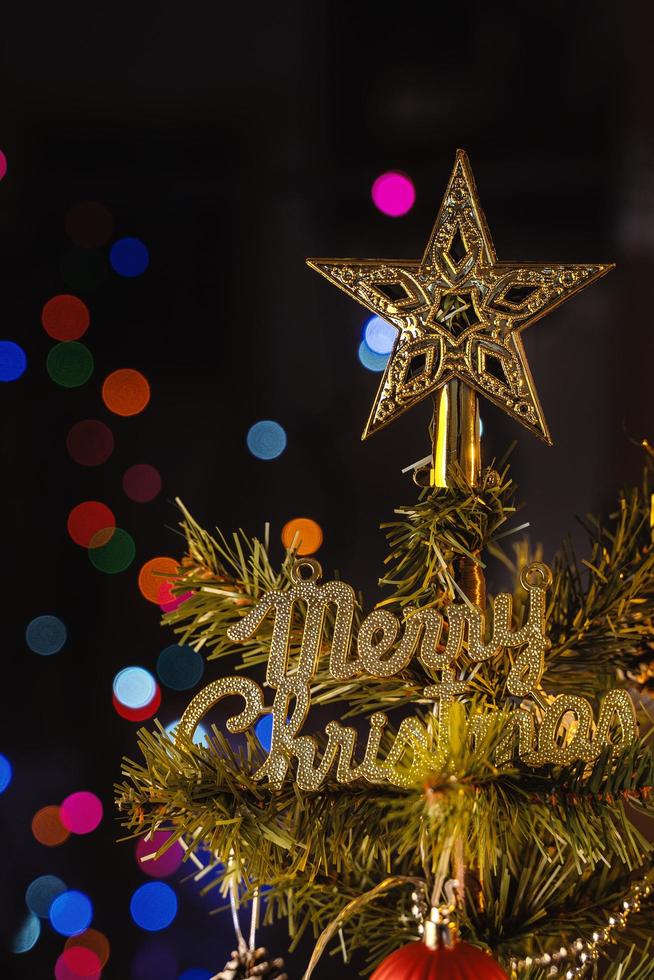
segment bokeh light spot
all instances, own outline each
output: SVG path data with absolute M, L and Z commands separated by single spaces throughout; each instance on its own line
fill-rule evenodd
M 34 947 L 39 938 L 41 930 L 41 924 L 39 919 L 34 913 L 29 912 L 14 935 L 11 944 L 11 951 L 16 954 L 26 953 Z
M 202 968 L 189 968 L 179 975 L 178 980 L 211 980 L 212 976 L 213 976 L 212 971 Z
M 161 651 L 157 660 L 157 671 L 160 681 L 171 689 L 180 691 L 192 688 L 199 682 L 204 672 L 204 661 L 202 655 L 188 645 L 173 645 L 168 646 Z
M 61 808 L 56 805 L 49 805 L 40 809 L 34 814 L 31 825 L 33 835 L 38 842 L 46 846 L 53 847 L 63 844 L 70 837 L 70 830 L 62 823 Z
M 115 528 L 109 541 L 106 540 L 106 531 L 96 532 L 89 544 L 89 559 L 96 569 L 108 574 L 117 574 L 127 569 L 132 563 L 136 554 L 136 547 L 133 539 L 129 533 L 121 528 Z
M 247 434 L 247 446 L 252 455 L 261 460 L 269 460 L 279 457 L 285 449 L 287 444 L 286 432 L 280 424 L 272 420 L 262 420 L 252 425 Z
M 87 306 L 82 300 L 72 294 L 59 294 L 47 301 L 42 310 L 41 318 L 43 327 L 50 337 L 57 340 L 67 342 L 77 340 L 84 335 L 90 324 L 90 314 Z
M 6 175 L 8 167 L 7 158 L 4 152 L 0 149 L 0 180 L 2 180 Z
M 43 656 L 49 656 L 55 654 L 61 650 L 67 641 L 67 633 L 66 626 L 58 617 L 50 615 L 42 615 L 35 618 L 28 624 L 25 634 L 27 646 L 34 652 Z
M 195 728 L 192 740 L 194 744 L 207 746 L 208 733 L 205 727 L 200 723 L 198 723 Z M 174 740 L 176 730 L 180 723 L 179 719 L 172 722 L 165 727 L 166 733 Z
M 139 239 L 135 237 L 124 237 L 114 242 L 110 250 L 109 256 L 111 265 L 115 272 L 124 277 L 133 278 L 143 274 L 149 265 L 149 252 L 145 244 Z
M 383 355 L 388 355 L 392 350 L 398 335 L 398 329 L 379 316 L 374 315 L 366 321 L 363 331 L 363 338 L 370 351 L 376 354 Z
M 86 501 L 77 505 L 71 510 L 67 522 L 68 534 L 75 543 L 85 548 L 94 547 L 101 547 L 111 540 L 116 524 L 114 514 L 107 505 L 98 501 Z
M 136 889 L 130 901 L 130 913 L 136 925 L 147 931 L 157 931 L 167 928 L 175 918 L 178 906 L 176 894 L 170 886 L 164 882 L 154 881 L 145 884 Z
M 145 859 L 148 855 L 156 853 L 166 842 L 171 837 L 171 833 L 166 831 L 156 831 L 150 841 L 141 837 L 136 847 L 136 858 L 139 869 L 149 876 L 155 878 L 166 877 L 176 872 L 182 864 L 184 853 L 182 846 L 176 841 L 157 859 Z
M 101 932 L 95 929 L 91 928 L 75 936 L 68 938 L 65 944 L 65 949 L 69 949 L 73 947 L 83 947 L 93 951 L 96 955 L 100 963 L 100 968 L 104 967 L 108 961 L 110 954 L 110 943 L 106 936 Z
M 78 791 L 65 798 L 61 805 L 61 821 L 66 828 L 76 835 L 88 834 L 96 829 L 102 820 L 103 814 L 103 807 L 99 798 L 90 791 Z
M 65 253 L 61 260 L 60 266 L 62 277 L 67 286 L 76 291 L 90 291 L 101 285 L 108 278 L 109 270 L 104 252 L 98 249 L 74 248 Z
M 28 909 L 34 914 L 41 918 L 48 918 L 52 904 L 57 897 L 66 892 L 67 885 L 59 878 L 53 875 L 42 875 L 32 881 L 26 891 L 25 898 Z
M 184 602 L 193 595 L 193 591 L 188 591 L 174 595 L 172 589 L 172 583 L 164 581 L 160 586 L 157 600 L 160 607 L 164 612 L 170 612 L 175 610 Z
M 166 582 L 170 583 L 177 575 L 178 564 L 174 559 L 167 557 L 156 557 L 147 561 L 140 570 L 138 578 L 138 585 L 142 595 L 150 602 L 158 604 L 161 586 Z
M 107 408 L 112 412 L 120 416 L 127 417 L 139 414 L 147 405 L 150 399 L 150 386 L 144 375 L 135 369 L 126 368 L 117 370 L 108 375 L 103 384 L 102 391 L 102 398 Z
M 377 354 L 370 350 L 365 342 L 366 341 L 362 341 L 358 350 L 358 356 L 362 365 L 369 370 L 375 372 L 380 372 L 384 371 L 388 362 L 388 355 L 383 355 Z
M 83 946 L 66 947 L 57 960 L 55 966 L 55 980 L 79 980 L 83 978 L 87 980 L 97 980 L 101 975 L 102 964 L 99 957 L 94 951 Z
M 4 754 L 0 753 L 0 793 L 3 793 L 7 789 L 11 782 L 13 773 L 11 764 L 8 758 Z
M 309 518 L 298 517 L 287 522 L 282 529 L 281 538 L 283 546 L 287 549 L 293 548 L 300 556 L 313 554 L 319 549 L 323 541 L 323 533 L 319 523 Z
M 121 704 L 113 694 L 112 699 L 114 708 L 119 715 L 126 720 L 134 722 L 141 722 L 150 718 L 156 713 L 161 703 L 161 689 L 157 683 L 155 696 L 148 704 L 141 708 L 135 709 L 128 708 Z
M 406 214 L 413 206 L 415 202 L 415 190 L 412 180 L 406 175 L 396 171 L 389 171 L 377 177 L 372 186 L 371 193 L 374 204 L 384 214 L 391 217 L 397 217 Z
M 151 703 L 156 694 L 157 684 L 152 674 L 144 668 L 139 666 L 129 666 L 118 672 L 113 680 L 113 693 L 120 704 L 131 709 L 140 709 Z
M 22 376 L 26 369 L 27 365 L 27 358 L 24 350 L 16 342 L 5 340 L 0 340 L 0 382 L 10 382 L 16 380 Z
M 255 734 L 261 745 L 266 751 L 270 751 L 271 746 L 273 719 L 273 715 L 269 713 L 262 716 L 256 723 L 254 727 Z
M 93 917 L 93 906 L 88 896 L 78 890 L 68 890 L 57 896 L 50 906 L 49 917 L 52 926 L 60 935 L 71 936 L 80 933 L 87 929 Z
M 89 349 L 83 344 L 75 341 L 57 343 L 50 351 L 47 357 L 46 366 L 48 373 L 53 381 L 63 387 L 72 388 L 81 386 L 91 377 L 94 367 L 93 357 Z
M 92 201 L 82 201 L 71 208 L 67 213 L 65 223 L 66 233 L 74 244 L 83 248 L 99 248 L 107 243 L 113 232 L 113 218 L 107 208 L 98 202 Z
M 151 502 L 160 493 L 162 484 L 161 476 L 154 466 L 147 464 L 137 464 L 130 467 L 124 474 L 122 483 L 124 491 L 128 498 L 139 503 Z
M 66 440 L 67 451 L 73 460 L 81 465 L 90 467 L 99 465 L 107 461 L 114 449 L 114 438 L 112 432 L 103 422 L 96 420 L 83 420 L 73 425 L 69 431 Z

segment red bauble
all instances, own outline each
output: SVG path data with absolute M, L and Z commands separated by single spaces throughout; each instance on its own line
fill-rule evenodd
M 397 950 L 381 963 L 369 980 L 508 980 L 507 974 L 503 971 L 494 959 L 476 947 L 464 942 L 457 942 L 451 946 L 439 946 L 431 948 L 419 940 Z

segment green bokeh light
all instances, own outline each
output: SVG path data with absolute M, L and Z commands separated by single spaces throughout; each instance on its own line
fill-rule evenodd
M 118 573 L 127 569 L 135 559 L 136 550 L 134 541 L 130 534 L 121 528 L 115 528 L 110 540 L 106 543 L 98 547 L 90 547 L 88 552 L 91 563 L 100 571 L 110 574 Z
M 50 350 L 46 361 L 47 370 L 52 380 L 63 387 L 72 388 L 83 385 L 92 375 L 94 367 L 94 360 L 90 350 L 82 343 L 73 341 L 59 343 Z

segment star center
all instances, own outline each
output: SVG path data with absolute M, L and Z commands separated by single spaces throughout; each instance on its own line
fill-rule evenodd
M 445 336 L 447 340 L 458 346 L 462 338 L 484 322 L 481 318 L 476 306 L 474 292 L 470 290 L 451 293 L 442 293 L 430 309 L 425 322 L 427 326 Z

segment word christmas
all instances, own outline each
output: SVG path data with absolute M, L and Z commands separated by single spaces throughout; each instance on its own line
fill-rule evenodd
M 247 730 L 270 709 L 273 719 L 270 753 L 254 778 L 267 778 L 274 789 L 281 787 L 295 758 L 297 762 L 297 786 L 304 791 L 317 791 L 335 764 L 337 781 L 347 783 L 360 779 L 403 786 L 412 784 L 424 771 L 424 758 L 430 754 L 442 762 L 448 744 L 451 707 L 467 690 L 454 666 L 464 657 L 473 664 L 487 661 L 508 649 L 516 651 L 505 686 L 519 706 L 511 712 L 496 753 L 497 765 L 507 764 L 516 754 L 525 764 L 536 767 L 549 763 L 568 765 L 577 761 L 594 762 L 609 744 L 616 754 L 638 736 L 634 708 L 627 691 L 616 689 L 605 694 L 596 725 L 590 701 L 575 695 L 547 696 L 540 686 L 548 642 L 545 619 L 546 597 L 552 578 L 548 567 L 536 562 L 521 573 L 521 584 L 528 594 L 527 620 L 519 630 L 512 630 L 512 595 L 500 594 L 494 602 L 492 636 L 486 641 L 485 612 L 468 602 L 448 606 L 446 641 L 442 642 L 444 616 L 432 609 L 408 610 L 401 638 L 399 620 L 387 610 L 376 609 L 361 622 L 353 652 L 352 636 L 356 597 L 353 588 L 340 580 L 319 584 L 321 572 L 318 562 L 305 558 L 294 565 L 290 590 L 266 592 L 240 622 L 228 630 L 229 640 L 242 642 L 254 636 L 270 613 L 274 619 L 265 684 L 276 691 L 272 709 L 265 708 L 262 687 L 244 676 L 230 676 L 210 683 L 191 701 L 180 722 L 179 730 L 190 737 L 201 718 L 222 698 L 239 694 L 246 706 L 226 722 L 230 733 Z M 383 679 L 402 672 L 415 655 L 435 682 L 425 686 L 423 695 L 438 704 L 438 744 L 431 746 L 426 728 L 417 718 L 404 718 L 384 759 L 379 758 L 386 713 L 376 711 L 369 720 L 370 728 L 362 762 L 355 762 L 356 730 L 331 720 L 326 727 L 327 742 L 321 761 L 315 761 L 320 748 L 314 738 L 299 733 L 311 705 L 310 690 L 322 651 L 329 645 L 329 671 L 334 680 L 347 681 L 364 674 Z M 306 612 L 297 662 L 290 667 L 291 637 L 295 604 L 304 603 Z M 472 739 L 481 739 L 498 713 L 492 709 L 469 720 Z M 324 633 L 328 610 L 334 614 L 329 644 Z M 408 749 L 413 751 L 413 765 L 400 765 Z

